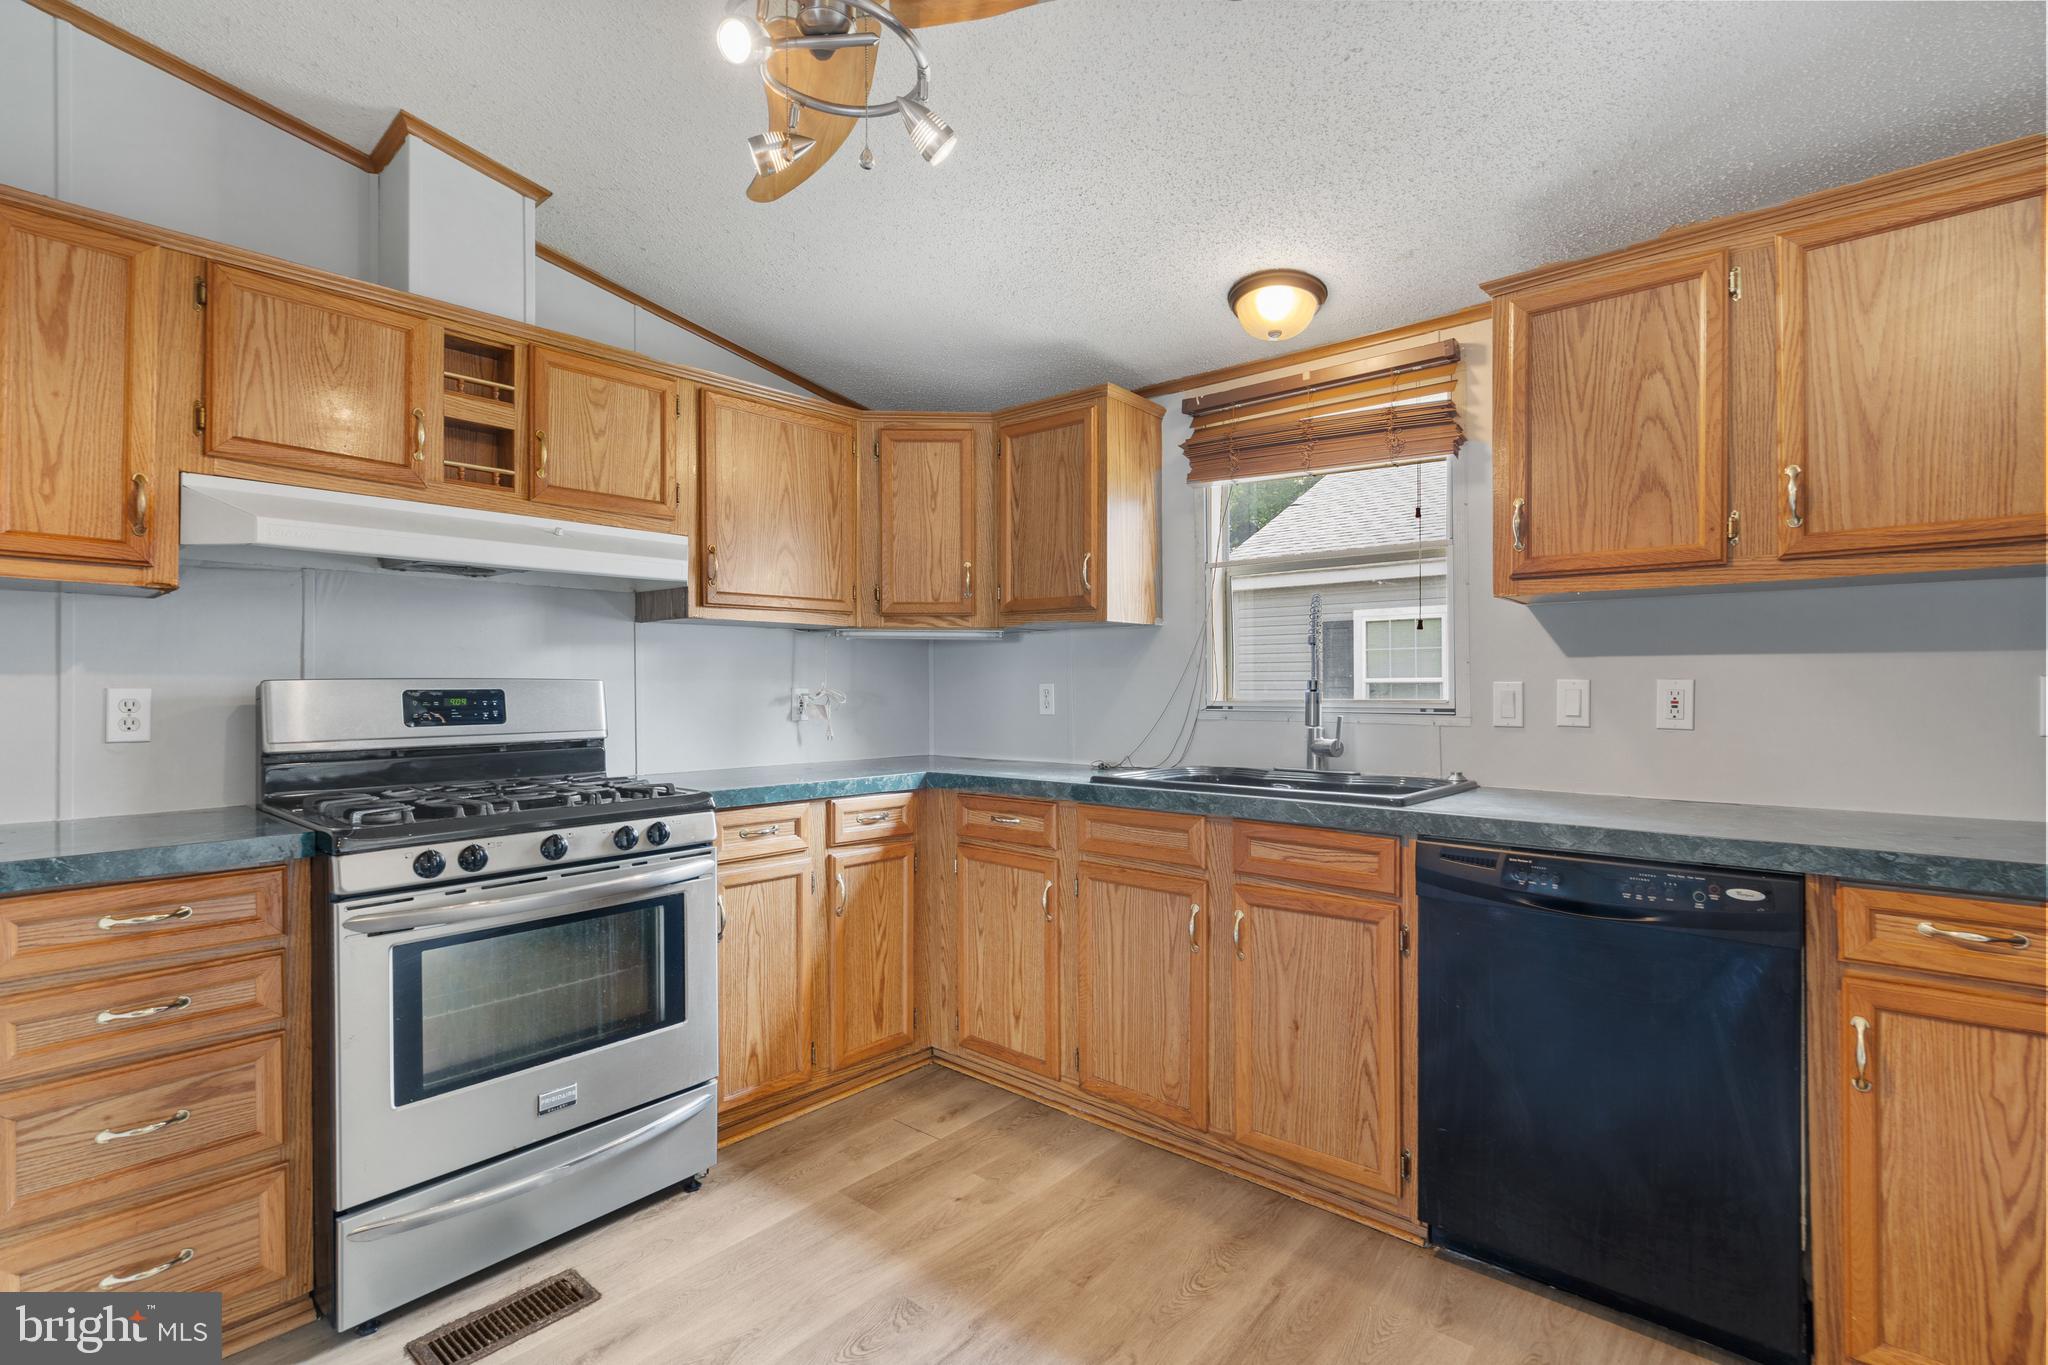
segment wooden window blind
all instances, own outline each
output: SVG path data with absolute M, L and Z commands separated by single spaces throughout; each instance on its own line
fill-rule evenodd
M 1273 380 L 1185 400 L 1182 409 L 1193 417 L 1193 431 L 1182 447 L 1189 462 L 1190 483 L 1308 472 L 1323 473 L 1421 457 L 1454 454 L 1464 439 L 1452 397 L 1458 362 L 1458 343 L 1450 341 L 1370 357 L 1283 380 Z

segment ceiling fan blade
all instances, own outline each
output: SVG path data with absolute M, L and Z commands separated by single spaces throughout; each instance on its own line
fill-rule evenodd
M 890 7 L 893 14 L 910 28 L 917 29 L 992 17 L 1036 3 L 1040 0 L 891 0 Z
M 821 61 L 806 52 L 781 52 L 768 58 L 770 72 L 785 84 L 805 94 L 840 104 L 870 103 L 874 65 L 868 49 L 848 49 Z M 797 187 L 819 170 L 846 141 L 859 121 L 800 108 L 797 131 L 817 142 L 800 160 L 771 175 L 758 176 L 747 186 L 746 197 L 755 202 L 773 202 Z M 786 129 L 788 101 L 765 86 L 769 130 Z M 780 18 L 766 22 L 770 34 L 777 39 L 798 35 L 794 19 Z M 857 28 L 871 33 L 880 29 L 872 20 L 861 20 Z

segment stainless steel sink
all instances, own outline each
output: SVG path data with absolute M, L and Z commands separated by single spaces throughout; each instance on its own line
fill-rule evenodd
M 1094 773 L 1092 782 L 1140 788 L 1194 791 L 1218 791 L 1241 795 L 1263 795 L 1342 801 L 1384 806 L 1410 806 L 1478 787 L 1477 783 L 1456 772 L 1445 778 L 1409 777 L 1295 769 L 1260 769 L 1192 766 L 1186 767 Z

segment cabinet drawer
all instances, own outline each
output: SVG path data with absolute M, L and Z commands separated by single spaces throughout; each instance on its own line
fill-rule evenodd
M 195 1046 L 226 1033 L 284 1026 L 283 959 L 279 953 L 259 957 L 117 976 L 0 999 L 0 1084 L 84 1065 L 109 1065 L 176 1046 Z
M 1052 802 L 987 796 L 962 796 L 958 803 L 957 832 L 961 838 L 1049 849 L 1057 846 L 1055 806 Z
M 100 967 L 128 969 L 144 965 L 151 956 L 246 944 L 283 944 L 285 871 L 275 868 L 42 893 L 0 899 L 0 983 L 51 972 Z
M 754 807 L 717 812 L 717 856 L 724 862 L 805 851 L 809 848 L 813 822 L 817 817 L 817 807 L 807 802 L 787 805 Z
M 907 835 L 914 831 L 914 793 L 904 792 L 835 799 L 829 802 L 829 820 L 830 842 L 834 845 L 858 844 Z
M 0 1230 L 138 1192 L 283 1146 L 284 1041 L 279 1034 L 0 1095 Z
M 1199 870 L 1207 867 L 1206 823 L 1203 817 L 1169 812 L 1130 810 L 1084 805 L 1077 806 L 1078 848 L 1083 854 L 1164 864 Z
M 1836 892 L 1840 957 L 1845 962 L 1875 964 L 2048 989 L 2048 905 L 1964 898 L 1923 892 L 1845 885 Z
M 223 1319 L 228 1322 L 293 1295 L 286 1255 L 288 1170 L 280 1166 L 164 1201 L 145 1204 L 30 1237 L 0 1249 L 0 1292 L 220 1292 L 223 1296 Z
M 1241 875 L 1334 888 L 1350 892 L 1383 896 L 1398 896 L 1400 884 L 1400 846 L 1397 838 L 1307 827 L 1238 821 L 1233 830 L 1233 867 Z

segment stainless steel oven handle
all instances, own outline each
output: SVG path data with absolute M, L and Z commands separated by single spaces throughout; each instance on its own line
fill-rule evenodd
M 341 923 L 344 930 L 366 936 L 446 924 L 478 926 L 531 918 L 572 906 L 601 904 L 711 876 L 715 863 L 707 857 L 669 864 L 627 877 L 607 878 L 594 877 L 576 884 L 510 896 L 492 897 L 421 906 L 404 906 L 352 915 Z
M 713 1099 L 706 1093 L 677 1110 L 555 1166 L 509 1182 L 421 1209 L 364 1224 L 346 1234 L 350 1241 L 370 1241 L 427 1226 L 483 1208 L 549 1184 L 587 1164 L 619 1154 L 666 1132 L 700 1113 Z

